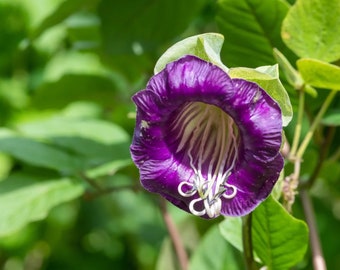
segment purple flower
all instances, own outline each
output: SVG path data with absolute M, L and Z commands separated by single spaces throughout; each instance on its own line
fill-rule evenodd
M 137 106 L 137 120 L 131 149 L 132 157 L 140 172 L 140 180 L 145 189 L 158 193 L 178 207 L 195 215 L 207 218 L 213 218 L 220 215 L 241 216 L 250 212 L 270 194 L 283 166 L 283 158 L 279 152 L 282 138 L 282 129 L 281 110 L 275 101 L 262 89 L 257 84 L 241 79 L 231 79 L 226 72 L 217 66 L 193 56 L 188 55 L 167 65 L 162 71 L 151 78 L 145 89 L 135 94 L 132 99 Z

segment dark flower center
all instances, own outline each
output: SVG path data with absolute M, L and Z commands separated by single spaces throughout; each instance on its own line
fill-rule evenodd
M 227 183 L 227 181 L 235 165 L 238 158 L 238 148 L 240 141 L 239 131 L 235 123 L 231 117 L 222 110 L 216 106 L 200 102 L 191 102 L 184 105 L 176 114 L 172 119 L 169 129 L 175 146 L 175 155 L 180 153 L 187 161 L 188 166 L 193 170 L 194 174 L 189 180 L 181 182 L 178 187 L 179 194 L 184 197 L 191 197 L 197 193 L 199 197 L 190 201 L 189 208 L 193 214 L 200 216 L 207 214 L 210 217 L 214 217 L 220 214 L 222 202 L 221 197 L 228 199 L 235 197 L 237 192 L 236 187 Z M 197 210 L 198 202 L 203 209 Z

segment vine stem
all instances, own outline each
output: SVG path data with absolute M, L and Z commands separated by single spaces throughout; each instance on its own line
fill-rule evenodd
M 185 249 L 182 240 L 181 242 L 181 237 L 175 224 L 172 218 L 167 209 L 167 202 L 163 199 L 161 199 L 161 205 L 160 205 L 163 218 L 173 244 L 180 266 L 182 270 L 187 270 L 188 268 L 188 256 Z
M 246 268 L 248 270 L 255 270 L 259 269 L 256 266 L 253 255 L 252 236 L 252 229 L 251 231 L 252 225 L 252 213 L 250 213 L 242 218 L 242 231 L 243 251 L 245 260 Z
M 291 149 L 290 153 L 290 157 L 293 158 L 295 156 L 298 146 L 299 141 L 300 139 L 302 127 L 303 116 L 305 100 L 305 94 L 303 90 L 299 91 L 299 99 L 298 116 L 296 125 Z
M 330 104 L 334 98 L 337 92 L 337 90 L 332 90 L 324 102 L 312 124 L 305 137 L 296 153 L 296 158 L 301 159 L 310 141 L 311 140 L 315 130 L 319 124 L 321 120 L 321 119 L 328 108 Z
M 313 205 L 307 190 L 303 188 L 300 192 L 300 195 L 305 215 L 306 219 L 309 229 L 310 240 L 312 251 L 313 257 L 313 261 L 314 269 L 319 270 L 325 270 L 327 269 L 325 261 L 323 255 L 319 237 L 318 234 L 316 225 L 314 212 Z

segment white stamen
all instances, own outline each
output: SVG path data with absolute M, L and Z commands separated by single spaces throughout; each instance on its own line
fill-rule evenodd
M 197 191 L 194 187 L 195 186 L 191 183 L 187 182 L 181 182 L 178 187 L 178 191 L 180 195 L 182 195 L 184 197 L 190 197 L 194 195 Z M 191 187 L 191 189 L 185 192 L 184 193 L 182 189 L 183 185 L 186 185 Z
M 189 164 L 195 175 L 192 179 L 180 183 L 178 187 L 179 194 L 184 197 L 191 197 L 198 193 L 198 198 L 192 199 L 189 205 L 189 209 L 193 214 L 198 216 L 207 215 L 211 218 L 218 216 L 221 212 L 222 204 L 221 196 L 225 199 L 231 199 L 235 197 L 237 193 L 237 188 L 233 185 L 226 183 L 236 163 L 238 156 L 238 151 L 239 137 L 238 130 L 232 118 L 223 111 L 217 107 L 199 102 L 193 102 L 184 106 L 175 119 L 170 127 L 174 132 L 179 142 L 177 148 L 177 153 L 183 150 L 185 145 L 189 146 L 186 152 L 189 159 Z M 203 201 L 203 210 L 197 210 L 195 206 L 199 201 Z M 183 188 L 185 185 L 191 188 L 184 192 Z
M 202 211 L 197 211 L 194 207 L 197 202 L 202 201 L 202 198 L 198 198 L 193 200 L 189 203 L 189 209 L 191 212 L 193 214 L 197 216 L 201 216 L 206 214 L 206 209 L 200 210 Z

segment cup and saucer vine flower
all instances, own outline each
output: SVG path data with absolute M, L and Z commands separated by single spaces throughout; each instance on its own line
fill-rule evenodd
M 221 68 L 211 63 L 192 55 L 187 55 L 167 64 L 164 69 L 150 79 L 145 89 L 135 94 L 132 98 L 137 107 L 136 125 L 131 148 L 132 158 L 139 170 L 141 183 L 148 191 L 158 193 L 178 207 L 197 216 L 205 218 L 214 218 L 220 215 L 231 216 L 242 216 L 248 214 L 270 194 L 283 167 L 283 159 L 280 153 L 282 137 L 282 117 L 280 107 L 258 84 L 242 79 L 232 78 Z

